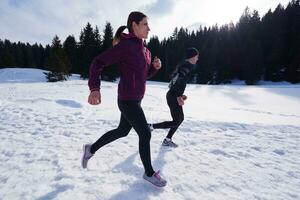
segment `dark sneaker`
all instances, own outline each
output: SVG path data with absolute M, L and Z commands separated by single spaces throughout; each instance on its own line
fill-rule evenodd
M 83 154 L 81 162 L 82 168 L 87 168 L 87 165 L 89 160 L 94 154 L 93 155 L 90 151 L 92 145 L 91 144 L 87 144 L 83 146 Z
M 145 174 L 143 176 L 144 179 L 154 185 L 158 187 L 162 187 L 166 186 L 167 182 L 167 181 L 163 179 L 160 175 L 160 171 L 159 170 L 156 172 L 150 177 Z
M 170 139 L 169 138 L 165 138 L 162 143 L 163 146 L 167 146 L 176 148 L 177 147 L 179 146 Z

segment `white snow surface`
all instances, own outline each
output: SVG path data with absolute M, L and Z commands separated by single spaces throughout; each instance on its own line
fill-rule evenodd
M 263 82 L 257 86 L 246 86 L 242 84 L 226 85 L 188 85 L 185 92 L 188 97 L 184 106 L 185 120 L 172 138 L 180 147 L 174 148 L 161 147 L 161 143 L 167 133 L 167 129 L 153 130 L 151 142 L 152 163 L 155 170 L 159 169 L 168 182 L 167 186 L 161 189 L 154 187 L 142 179 L 144 171 L 139 157 L 137 134 L 132 130 L 127 137 L 115 141 L 100 149 L 90 161 L 88 169 L 84 170 L 80 165 L 83 144 L 95 142 L 104 133 L 118 126 L 120 115 L 117 105 L 117 83 L 102 82 L 102 105 L 92 106 L 87 103 L 88 89 L 87 80 L 80 80 L 76 75 L 66 82 L 47 83 L 42 70 L 14 68 L 0 69 L 0 199 L 6 200 L 17 199 L 27 200 L 36 199 L 41 200 L 60 199 L 64 200 L 75 199 L 120 200 L 220 200 L 224 199 L 233 200 L 237 199 L 278 200 L 300 199 L 300 84 L 275 84 Z M 165 98 L 168 88 L 166 83 L 147 82 L 147 89 L 142 105 L 148 122 L 159 122 L 172 119 Z

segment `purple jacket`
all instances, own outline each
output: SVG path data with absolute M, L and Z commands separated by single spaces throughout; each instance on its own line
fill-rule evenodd
M 89 81 L 88 83 L 90 91 L 100 90 L 100 75 L 104 67 L 113 64 L 117 63 L 119 68 L 120 74 L 120 81 L 118 87 L 118 98 L 121 100 L 140 100 L 143 98 L 145 91 L 146 79 L 154 75 L 157 71 L 151 64 L 151 54 L 149 50 L 144 46 L 143 40 L 139 39 L 133 34 L 122 34 L 121 41 L 115 46 L 102 53 L 94 58 L 90 66 L 89 73 Z

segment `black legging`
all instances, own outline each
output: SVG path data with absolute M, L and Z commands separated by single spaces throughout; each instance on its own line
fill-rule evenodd
M 156 129 L 163 129 L 170 128 L 169 132 L 168 133 L 167 138 L 171 139 L 174 134 L 184 119 L 184 115 L 183 111 L 182 106 L 179 105 L 177 101 L 177 96 L 172 93 L 173 92 L 168 91 L 166 96 L 168 105 L 170 109 L 171 114 L 173 121 L 167 121 L 159 123 L 153 124 L 153 128 Z
M 141 106 L 141 100 L 132 100 L 126 101 L 122 100 L 118 100 L 118 107 L 121 112 L 121 116 L 119 124 L 117 128 L 110 131 L 106 133 L 97 140 L 91 147 L 91 153 L 95 153 L 98 149 L 111 142 L 122 137 L 126 137 L 130 131 L 132 126 L 137 133 L 139 137 L 139 151 L 142 162 L 147 176 L 152 176 L 154 172 L 151 162 L 150 145 L 151 133 L 146 120 L 143 110 Z

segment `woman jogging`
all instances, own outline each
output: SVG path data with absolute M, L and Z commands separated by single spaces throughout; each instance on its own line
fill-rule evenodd
M 159 170 L 155 172 L 151 164 L 150 145 L 151 133 L 146 120 L 141 104 L 145 91 L 146 79 L 154 75 L 157 70 L 161 68 L 161 61 L 156 56 L 151 64 L 151 55 L 149 51 L 144 45 L 143 39 L 146 39 L 150 30 L 148 25 L 147 16 L 140 12 L 131 12 L 127 21 L 127 26 L 121 26 L 116 32 L 114 46 L 101 54 L 95 58 L 90 66 L 89 83 L 90 94 L 87 101 L 92 105 L 97 105 L 101 103 L 100 82 L 100 75 L 104 67 L 117 63 L 120 71 L 120 79 L 118 87 L 118 107 L 121 112 L 120 122 L 117 128 L 107 132 L 98 139 L 95 143 L 84 145 L 84 150 L 82 160 L 82 167 L 86 169 L 89 159 L 93 156 L 97 150 L 110 143 L 122 137 L 126 137 L 132 128 L 137 132 L 139 139 L 139 152 L 141 160 L 145 170 L 143 178 L 158 187 L 164 187 L 167 183 L 160 175 Z M 122 33 L 126 27 L 128 30 L 129 34 Z
M 199 53 L 196 48 L 191 47 L 186 50 L 185 59 L 182 63 L 178 65 L 174 73 L 173 72 L 173 77 L 169 85 L 169 90 L 166 96 L 167 102 L 170 109 L 171 114 L 173 121 L 167 121 L 153 124 L 149 124 L 150 130 L 157 129 L 163 129 L 170 128 L 170 129 L 166 137 L 163 141 L 162 145 L 164 146 L 177 147 L 178 145 L 172 141 L 172 137 L 184 119 L 184 115 L 182 106 L 184 105 L 184 101 L 188 98 L 184 94 L 187 82 L 189 80 L 191 72 L 195 67 L 198 60 Z

